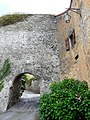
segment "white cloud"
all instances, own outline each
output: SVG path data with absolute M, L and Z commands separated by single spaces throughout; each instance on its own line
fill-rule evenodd
M 54 15 L 60 14 L 66 10 L 67 7 L 68 9 L 70 5 L 70 1 L 72 0 L 0 0 L 0 6 L 2 5 L 3 8 L 7 8 L 4 6 L 8 6 L 8 9 L 6 9 L 6 14 L 9 13 L 18 12 L 22 12 L 32 14 L 56 14 Z M 2 14 L 2 10 L 0 8 L 0 14 Z

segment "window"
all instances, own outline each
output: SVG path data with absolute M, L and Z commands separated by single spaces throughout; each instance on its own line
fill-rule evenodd
M 75 33 L 74 28 L 70 36 L 69 37 L 71 44 L 72 49 L 73 48 L 76 42 L 75 37 Z
M 74 30 L 70 31 L 69 37 L 65 39 L 65 43 L 66 51 L 68 51 L 73 48 L 76 42 L 75 35 L 75 30 L 73 29 Z

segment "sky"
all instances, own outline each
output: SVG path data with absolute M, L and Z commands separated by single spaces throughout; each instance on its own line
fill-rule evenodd
M 8 14 L 17 13 L 21 13 L 36 14 L 50 14 L 57 15 L 62 13 L 68 9 L 66 8 L 69 8 L 71 0 L 0 0 L 0 16 Z

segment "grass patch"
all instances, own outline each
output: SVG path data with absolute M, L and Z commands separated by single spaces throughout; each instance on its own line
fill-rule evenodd
M 31 16 L 31 14 L 7 14 L 9 15 L 5 15 L 1 17 L 0 18 L 0 27 L 3 26 L 5 26 L 17 23 L 18 22 L 20 22 L 24 20 L 29 16 Z

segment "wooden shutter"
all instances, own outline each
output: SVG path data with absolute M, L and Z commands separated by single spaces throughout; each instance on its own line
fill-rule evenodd
M 71 50 L 70 49 L 69 38 L 66 38 L 65 41 L 66 52 L 67 51 Z

